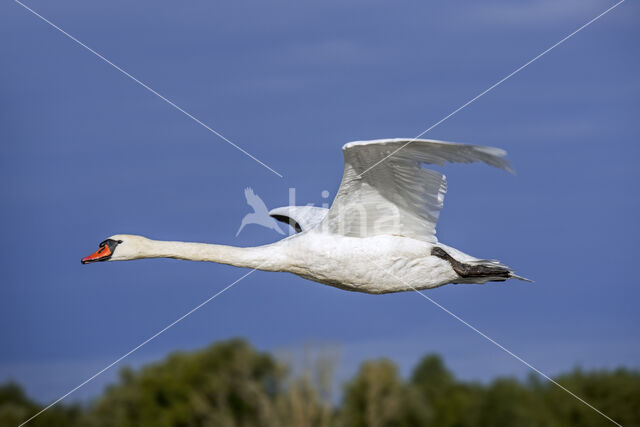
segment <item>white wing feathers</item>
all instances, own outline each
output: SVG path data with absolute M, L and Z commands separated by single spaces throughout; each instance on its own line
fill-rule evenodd
M 343 146 L 345 165 L 341 185 L 328 214 L 322 224 L 322 231 L 330 233 L 362 237 L 386 234 L 393 234 L 411 237 L 436 243 L 435 228 L 447 189 L 445 175 L 421 167 L 421 163 L 443 165 L 447 162 L 469 163 L 479 161 L 513 172 L 505 157 L 506 151 L 497 148 L 453 143 L 431 140 L 386 139 L 380 140 L 351 142 Z

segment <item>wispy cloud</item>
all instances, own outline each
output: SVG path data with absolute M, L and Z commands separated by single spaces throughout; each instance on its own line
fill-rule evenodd
M 467 9 L 467 18 L 471 21 L 478 23 L 508 26 L 533 26 L 540 27 L 546 24 L 553 24 L 570 19 L 584 18 L 609 7 L 614 3 L 600 0 L 540 0 L 538 1 L 502 1 L 478 4 Z

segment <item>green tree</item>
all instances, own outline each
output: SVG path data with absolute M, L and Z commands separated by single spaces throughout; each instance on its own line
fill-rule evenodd
M 27 397 L 21 387 L 16 382 L 9 382 L 0 386 L 0 426 L 16 426 L 22 423 L 38 412 L 42 409 L 41 405 L 37 404 Z M 33 420 L 29 425 L 37 427 L 41 426 L 62 427 L 66 427 L 78 425 L 81 414 L 81 408 L 77 405 L 56 405 Z
M 489 425 L 499 427 L 520 426 L 524 427 L 545 426 L 551 426 L 555 425 L 553 418 L 534 389 L 514 379 L 496 379 L 484 393 L 481 410 L 478 420 L 480 425 Z
M 480 385 L 463 383 L 456 380 L 454 376 L 446 367 L 440 356 L 432 354 L 424 357 L 415 367 L 410 380 L 410 386 L 417 391 L 424 405 L 431 407 L 433 415 L 428 419 L 422 420 L 421 425 L 430 425 L 443 427 L 466 426 L 476 426 L 479 414 L 484 390 Z
M 355 378 L 346 385 L 343 405 L 341 409 L 339 418 L 342 424 L 351 427 L 379 427 L 408 425 L 405 409 L 407 393 L 402 381 L 399 377 L 395 365 L 389 360 L 383 359 L 381 360 L 364 362 Z
M 524 427 L 609 426 L 608 420 L 552 383 L 533 375 L 525 381 L 509 378 L 498 378 L 488 385 L 459 381 L 447 368 L 439 355 L 427 355 L 418 363 L 407 382 L 399 376 L 396 366 L 387 359 L 363 362 L 358 372 L 345 386 L 341 404 L 330 399 L 332 368 L 326 360 L 306 366 L 296 376 L 269 354 L 258 352 L 243 340 L 230 340 L 193 352 L 176 353 L 159 362 L 147 365 L 138 370 L 122 368 L 119 380 L 88 406 L 58 404 L 30 422 L 29 426 L 101 427 L 122 426 L 196 426 L 249 427 L 256 426 L 327 427 L 337 425 L 348 427 L 429 426 L 447 427 L 514 426 Z M 640 372 L 625 369 L 586 372 L 576 369 L 556 378 L 558 382 L 622 425 L 640 427 Z M 17 383 L 0 384 L 0 426 L 17 426 L 42 409 L 42 405 L 29 399 Z
M 556 381 L 625 427 L 632 426 L 640 426 L 640 372 L 623 369 L 612 371 L 600 370 L 602 371 L 585 372 L 580 369 L 576 369 L 570 373 L 556 377 Z M 546 406 L 552 409 L 555 417 L 558 421 L 558 425 L 603 426 L 612 424 L 593 410 L 553 384 L 547 383 L 539 389 Z
M 271 356 L 257 352 L 243 340 L 231 340 L 197 352 L 173 354 L 163 362 L 145 366 L 138 374 L 128 369 L 121 372 L 120 384 L 110 387 L 90 411 L 87 422 L 96 426 L 266 426 L 277 424 L 277 419 L 272 404 L 280 389 L 280 382 L 283 372 Z

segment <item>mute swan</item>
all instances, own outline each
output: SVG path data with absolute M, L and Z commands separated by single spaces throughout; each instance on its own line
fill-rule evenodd
M 243 248 L 212 244 L 158 241 L 135 235 L 114 235 L 102 242 L 98 251 L 82 259 L 82 263 L 129 260 L 145 258 L 169 258 L 220 263 L 261 270 L 290 272 L 307 279 L 347 290 L 375 294 L 433 288 L 450 283 L 484 283 L 490 281 L 504 281 L 510 278 L 525 280 L 497 261 L 479 259 L 438 242 L 435 235 L 435 228 L 447 188 L 444 174 L 421 167 L 421 163 L 442 165 L 448 162 L 469 163 L 479 161 L 512 172 L 502 149 L 429 140 L 385 139 L 381 140 L 350 142 L 343 146 L 345 165 L 341 184 L 330 209 L 307 206 L 278 208 L 269 213 L 275 219 L 291 224 L 299 233 L 269 245 Z

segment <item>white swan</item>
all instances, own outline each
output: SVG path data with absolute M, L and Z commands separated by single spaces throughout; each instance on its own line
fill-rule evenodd
M 421 163 L 442 165 L 447 162 L 469 163 L 479 161 L 512 172 L 502 149 L 429 140 L 386 139 L 382 140 L 352 142 L 343 146 L 345 165 L 341 185 L 330 209 L 310 207 L 282 207 L 269 212 L 273 217 L 294 226 L 300 233 L 268 245 L 244 248 L 200 243 L 157 241 L 134 235 L 115 235 L 102 242 L 98 251 L 82 259 L 82 263 L 150 258 L 173 258 L 198 261 L 207 261 L 263 270 L 291 272 L 304 278 L 348 290 L 375 294 L 433 288 L 449 283 L 484 283 L 488 281 L 502 281 L 512 278 L 527 280 L 514 274 L 512 270 L 496 261 L 478 259 L 438 242 L 435 236 L 435 228 L 446 190 L 445 175 L 421 167 Z

